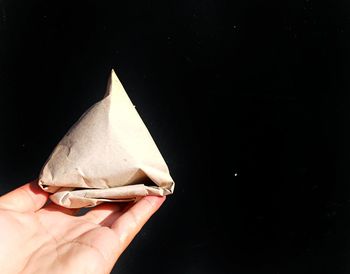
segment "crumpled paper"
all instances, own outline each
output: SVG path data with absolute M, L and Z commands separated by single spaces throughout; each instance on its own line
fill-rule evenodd
M 105 97 L 90 108 L 82 116 L 71 128 L 55 148 L 42 169 L 38 182 L 41 188 L 51 193 L 50 198 L 56 204 L 69 208 L 91 207 L 105 202 L 132 201 L 142 196 L 151 195 L 165 196 L 174 192 L 174 182 L 169 173 L 168 167 L 151 136 L 125 91 L 114 71 L 112 70 Z

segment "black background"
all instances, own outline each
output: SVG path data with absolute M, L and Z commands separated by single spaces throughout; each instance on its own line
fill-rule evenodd
M 1 0 L 0 5 L 0 183 L 2 193 L 37 177 L 41 167 L 57 142 L 88 107 L 103 97 L 110 69 L 114 68 L 157 143 L 177 184 L 175 193 L 145 227 L 120 259 L 113 273 L 236 273 L 241 274 L 330 273 L 350 273 L 350 131 L 350 82 L 350 5 L 348 1 L 245 1 L 194 1 L 51 1 Z

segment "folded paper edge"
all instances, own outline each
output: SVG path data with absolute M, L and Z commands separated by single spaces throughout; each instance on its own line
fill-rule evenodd
M 50 198 L 54 203 L 67 208 L 74 208 L 91 207 L 95 206 L 104 202 L 128 202 L 133 201 L 141 197 L 150 195 L 157 196 L 166 196 L 172 194 L 171 190 L 160 187 L 154 186 L 148 186 L 141 184 L 131 185 L 119 187 L 104 189 L 83 189 L 75 190 L 71 188 L 63 188 L 50 196 Z

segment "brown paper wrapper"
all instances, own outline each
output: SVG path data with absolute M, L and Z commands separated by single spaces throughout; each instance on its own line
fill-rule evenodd
M 171 177 L 167 166 L 153 139 L 113 70 L 108 84 L 106 96 L 84 113 L 80 119 L 76 122 L 55 148 L 43 168 L 39 177 L 39 185 L 46 191 L 51 193 L 50 198 L 55 203 L 68 208 L 77 208 L 94 206 L 104 202 L 132 201 L 142 196 L 151 195 L 163 196 L 174 193 L 174 182 Z

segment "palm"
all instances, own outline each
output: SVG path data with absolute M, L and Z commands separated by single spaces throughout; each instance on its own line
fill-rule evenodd
M 0 236 L 0 264 L 4 273 L 109 273 L 117 259 L 150 216 L 159 208 L 164 199 L 157 197 L 147 197 L 132 205 L 120 204 L 104 204 L 97 207 L 82 216 L 74 216 L 75 211 L 50 204 L 41 208 L 48 195 L 35 188 L 33 184 L 24 186 L 21 191 L 16 190 L 0 198 L 0 221 L 2 232 Z

